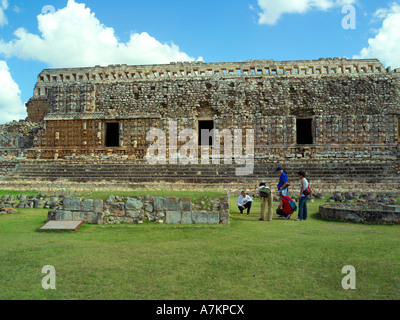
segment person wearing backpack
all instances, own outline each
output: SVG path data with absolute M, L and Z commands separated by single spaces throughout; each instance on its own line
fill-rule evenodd
M 307 220 L 308 216 L 307 207 L 307 203 L 308 193 L 310 189 L 309 188 L 309 183 L 307 179 L 305 178 L 306 176 L 305 172 L 301 171 L 298 174 L 300 182 L 300 189 L 299 206 L 299 210 L 298 217 L 299 218 L 294 221 L 303 221 Z
M 257 193 L 261 201 L 261 217 L 258 221 L 265 221 L 266 207 L 268 202 L 268 221 L 272 221 L 272 203 L 273 201 L 271 188 L 267 187 L 265 183 L 261 183 L 259 186 Z
M 297 210 L 297 206 L 293 200 L 288 196 L 284 196 L 282 192 L 279 193 L 280 199 L 280 203 L 276 212 L 280 217 L 285 217 L 286 220 L 289 220 L 294 212 Z

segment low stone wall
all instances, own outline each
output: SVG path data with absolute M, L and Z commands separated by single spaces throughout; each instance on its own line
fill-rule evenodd
M 2 195 L 0 198 L 0 211 L 5 208 L 10 208 L 43 209 L 55 209 L 59 207 L 62 202 L 62 196 L 48 195 L 41 195 L 43 194 L 35 195 L 27 195 L 23 194 L 18 196 L 12 195 Z
M 176 224 L 229 224 L 229 197 L 222 197 L 209 201 L 209 203 L 193 204 L 190 198 L 170 198 L 152 197 L 122 198 L 111 196 L 105 201 L 69 197 L 65 197 L 60 208 L 49 212 L 48 220 L 70 221 L 83 221 L 93 224 L 108 224 L 133 223 L 140 224 L 146 221 L 155 221 L 159 223 Z
M 400 205 L 389 206 L 368 204 L 360 205 L 338 204 L 328 204 L 320 207 L 319 212 L 322 218 L 333 221 L 348 222 L 354 222 L 370 224 L 400 224 Z

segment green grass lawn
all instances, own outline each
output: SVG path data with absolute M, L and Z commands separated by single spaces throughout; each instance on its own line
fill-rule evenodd
M 34 195 L 40 194 L 38 192 L 32 191 L 25 191 L 27 192 L 22 191 L 18 191 L 4 190 L 0 190 L 0 196 L 5 195 L 12 195 L 16 196 L 24 194 L 29 196 Z
M 271 222 L 258 222 L 259 201 L 254 202 L 253 214 L 249 217 L 237 214 L 235 197 L 230 199 L 232 219 L 230 226 L 209 225 L 188 226 L 161 225 L 157 224 L 105 226 L 85 225 L 77 232 L 37 232 L 38 228 L 45 223 L 48 210 L 36 210 L 20 209 L 16 215 L 0 216 L 0 299 L 98 299 L 161 300 L 182 299 L 188 300 L 209 299 L 259 300 L 270 299 L 400 299 L 400 226 L 375 226 L 323 221 L 318 214 L 318 208 L 324 201 L 318 201 L 309 205 L 310 218 L 307 222 L 284 221 L 277 217 Z M 341 284 L 343 277 L 342 268 L 347 265 L 355 266 L 357 273 L 357 290 L 343 291 Z M 43 290 L 41 284 L 44 275 L 40 273 L 45 264 L 54 266 L 57 273 L 57 290 Z M 175 192 L 179 198 L 187 194 Z

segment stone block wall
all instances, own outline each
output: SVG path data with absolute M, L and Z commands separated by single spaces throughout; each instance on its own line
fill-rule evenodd
M 246 143 L 246 129 L 255 129 L 255 135 L 254 145 L 256 158 L 259 163 L 265 160 L 281 160 L 287 158 L 296 158 L 299 153 L 301 158 L 320 158 L 343 155 L 343 158 L 352 158 L 358 155 L 385 157 L 390 154 L 394 160 L 399 140 L 399 127 L 397 115 L 373 115 L 369 116 L 345 115 L 313 116 L 314 143 L 309 145 L 296 145 L 296 117 L 292 116 L 282 117 L 254 117 L 245 121 L 237 117 L 226 116 L 214 119 L 215 128 L 220 130 L 229 129 L 233 134 L 233 130 L 239 128 L 243 129 L 243 151 Z M 173 119 L 167 120 L 155 119 L 127 119 L 118 121 L 120 128 L 119 147 L 110 148 L 105 145 L 107 120 L 60 120 L 48 121 L 45 130 L 41 132 L 35 144 L 35 148 L 30 153 L 30 158 L 53 159 L 59 159 L 71 156 L 89 156 L 112 155 L 126 156 L 131 159 L 144 160 L 148 150 L 152 143 L 147 140 L 147 134 L 153 127 L 164 131 L 169 142 L 169 122 L 178 121 L 178 134 L 185 129 L 198 130 L 197 121 L 193 118 Z M 221 155 L 224 155 L 224 140 L 221 138 Z M 178 150 L 183 146 L 184 142 L 177 142 Z M 167 157 L 169 157 L 169 146 L 167 142 Z M 200 146 L 197 154 L 201 154 Z
M 32 99 L 27 103 L 27 107 L 28 119 L 33 122 L 42 122 L 48 113 L 49 111 L 49 100 L 44 97 L 43 97 L 36 99 Z
M 23 157 L 26 149 L 32 148 L 34 144 L 34 140 L 36 135 L 41 128 L 41 124 L 28 121 L 21 120 L 19 121 L 15 121 L 4 124 L 0 124 L 0 160 L 12 160 L 19 157 Z
M 212 200 L 208 205 L 204 203 L 200 205 L 193 204 L 190 198 L 179 198 L 143 197 L 122 199 L 118 197 L 111 196 L 105 201 L 69 197 L 65 197 L 60 208 L 49 212 L 49 220 L 71 221 L 85 221 L 91 224 L 108 224 L 133 223 L 140 224 L 145 221 L 172 224 L 229 224 L 229 201 L 228 197 L 223 197 Z
M 0 198 L 0 209 L 9 208 L 19 208 L 34 209 L 32 208 L 39 209 L 55 209 L 59 207 L 61 201 L 62 203 L 62 198 L 58 196 L 42 195 L 43 194 L 29 196 L 29 195 L 22 194 L 17 196 L 13 195 L 2 195 Z
M 333 221 L 348 222 L 353 222 L 369 224 L 400 224 L 400 206 L 396 205 L 391 206 L 387 206 L 372 204 L 362 206 L 358 205 L 330 204 L 320 206 L 319 212 L 322 218 Z
M 80 198 L 75 198 L 65 197 L 63 200 L 62 209 L 57 209 L 49 214 L 53 217 L 49 220 L 74 221 L 85 221 L 92 224 L 97 224 L 102 217 L 103 207 L 103 201 L 99 200 L 83 200 Z
M 199 130 L 199 120 L 214 120 L 214 128 L 220 130 L 255 129 L 255 152 L 257 161 L 285 159 L 286 155 L 321 158 L 344 150 L 351 157 L 358 154 L 375 152 L 376 156 L 394 155 L 394 151 L 399 143 L 400 103 L 400 70 L 385 69 L 377 59 L 353 60 L 335 58 L 310 61 L 274 61 L 270 60 L 211 64 L 191 63 L 151 66 L 129 66 L 123 65 L 104 67 L 44 70 L 39 76 L 34 95 L 28 106 L 33 118 L 39 117 L 38 110 L 45 110 L 44 101 L 48 102 L 48 112 L 45 118 L 46 126 L 35 142 L 35 149 L 29 154 L 29 158 L 55 159 L 76 155 L 104 155 L 113 154 L 143 160 L 151 142 L 146 141 L 147 132 L 154 128 L 163 130 L 168 135 L 170 121 L 178 121 L 178 134 L 186 129 Z M 298 144 L 296 122 L 302 119 L 312 119 L 313 142 L 305 147 Z M 117 123 L 119 127 L 119 147 L 106 147 L 107 123 Z

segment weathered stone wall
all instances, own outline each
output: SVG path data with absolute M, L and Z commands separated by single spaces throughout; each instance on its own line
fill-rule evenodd
M 347 158 L 357 157 L 361 158 L 388 157 L 395 159 L 397 151 L 399 128 L 397 115 L 367 115 L 363 116 L 353 115 L 341 116 L 337 115 L 313 116 L 315 135 L 313 145 L 296 145 L 296 117 L 292 116 L 282 117 L 256 117 L 251 120 L 245 119 L 228 117 L 214 118 L 215 128 L 221 130 L 230 129 L 233 137 L 233 130 L 240 127 L 243 131 L 243 143 L 246 142 L 246 129 L 255 129 L 255 151 L 258 161 L 275 160 L 300 157 L 305 158 L 336 158 L 340 156 Z M 94 156 L 115 154 L 128 156 L 132 159 L 144 159 L 150 144 L 146 139 L 147 133 L 153 128 L 163 129 L 169 141 L 169 121 L 162 119 L 148 119 L 139 118 L 135 119 L 119 120 L 120 129 L 119 148 L 110 148 L 105 146 L 107 120 L 55 120 L 46 122 L 46 130 L 41 132 L 35 144 L 36 150 L 31 158 L 36 158 L 38 150 L 42 159 L 62 158 L 73 155 L 81 155 Z M 178 135 L 184 128 L 198 130 L 195 118 L 173 119 L 178 122 Z M 221 145 L 221 154 L 224 154 L 223 139 Z M 178 142 L 178 150 L 184 143 Z
M 47 114 L 49 113 L 49 100 L 45 97 L 42 97 L 38 98 L 34 98 L 29 101 L 26 106 L 27 106 L 28 119 L 32 122 L 42 122 Z
M 159 223 L 176 224 L 229 224 L 229 201 L 228 197 L 217 198 L 209 203 L 193 204 L 190 198 L 185 198 L 181 199 L 175 198 L 147 197 L 129 198 L 125 201 L 118 197 L 111 196 L 106 201 L 66 197 L 63 199 L 62 208 L 55 210 L 49 212 L 49 220 L 74 221 L 80 220 L 93 224 L 143 223 L 145 221 L 155 221 Z
M 324 219 L 335 221 L 348 222 L 354 222 L 370 224 L 400 224 L 400 206 L 396 205 L 390 206 L 376 205 L 370 204 L 362 206 L 358 205 L 328 204 L 320 207 L 319 212 Z
M 35 137 L 37 133 L 41 128 L 40 124 L 28 121 L 20 120 L 22 121 L 14 121 L 0 126 L 0 160 L 9 160 L 14 159 L 18 157 L 22 157 L 25 150 L 33 147 Z
M 36 195 L 29 195 L 23 194 L 18 196 L 12 195 L 2 195 L 0 198 L 0 212 L 5 212 L 9 208 L 23 208 L 34 209 L 32 208 L 39 209 L 55 209 L 59 207 L 62 203 L 62 197 L 57 196 L 43 195 L 42 194 Z
M 399 77 L 391 74 L 359 74 L 351 77 L 345 75 L 297 76 L 261 77 L 248 77 L 212 79 L 181 79 L 158 81 L 147 81 L 139 80 L 133 83 L 124 83 L 96 84 L 96 112 L 111 116 L 159 115 L 169 118 L 181 118 L 183 114 L 187 117 L 234 115 L 243 117 L 260 115 L 267 116 L 311 116 L 324 113 L 331 115 L 377 114 L 398 112 L 399 90 Z M 51 111 L 56 112 L 61 109 L 62 101 L 56 94 L 61 89 L 56 87 L 52 90 Z
M 145 136 L 151 128 L 159 128 L 168 134 L 170 120 L 178 121 L 178 132 L 187 129 L 198 130 L 198 121 L 205 119 L 213 120 L 215 129 L 254 129 L 257 161 L 297 157 L 324 158 L 343 150 L 350 157 L 375 152 L 378 157 L 394 156 L 399 140 L 400 90 L 400 70 L 385 69 L 378 60 L 351 60 L 334 58 L 311 61 L 276 62 L 271 60 L 213 64 L 191 63 L 151 66 L 115 66 L 90 68 L 45 70 L 39 75 L 31 105 L 48 100 L 49 111 L 45 118 L 46 126 L 35 143 L 36 151 L 31 154 L 32 158 L 60 158 L 72 155 L 97 155 L 110 153 L 128 156 L 135 159 L 143 159 L 149 146 Z M 305 146 L 298 146 L 296 120 L 305 118 L 312 119 L 313 144 Z M 117 122 L 120 126 L 119 147 L 109 148 L 105 147 L 106 125 L 110 122 Z

